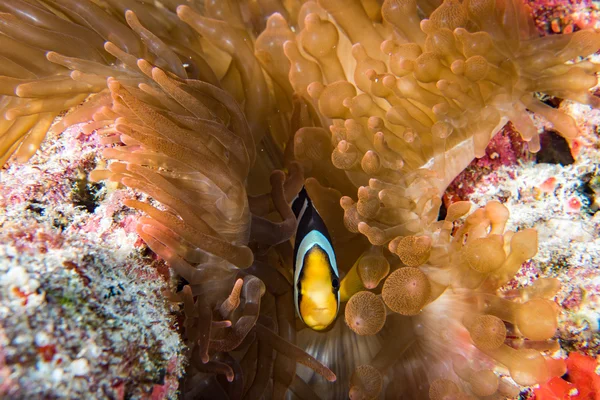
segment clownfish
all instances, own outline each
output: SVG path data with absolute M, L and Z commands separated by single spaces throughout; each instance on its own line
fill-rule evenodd
M 330 236 L 324 222 L 313 205 L 304 186 L 292 203 L 292 209 L 297 219 L 297 225 L 294 249 L 294 301 L 297 314 L 304 324 L 316 331 L 326 330 L 336 319 L 340 305 L 340 282 L 336 259 Z

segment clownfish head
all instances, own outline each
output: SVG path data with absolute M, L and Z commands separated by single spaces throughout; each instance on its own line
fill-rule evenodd
M 339 310 L 340 298 L 339 293 L 340 283 L 335 264 L 335 257 L 329 241 L 323 242 L 326 238 L 319 232 L 313 231 L 304 239 L 309 239 L 309 246 L 305 246 L 304 251 L 297 254 L 297 270 L 295 286 L 295 296 L 297 313 L 304 323 L 313 330 L 320 331 L 327 329 L 335 320 Z M 318 239 L 311 243 L 310 239 Z

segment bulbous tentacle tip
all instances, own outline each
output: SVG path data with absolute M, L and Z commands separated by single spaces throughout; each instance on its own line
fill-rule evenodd
M 385 323 L 386 316 L 386 312 L 384 303 L 379 296 L 367 291 L 361 291 L 352 296 L 346 305 L 345 314 L 345 319 L 346 323 L 351 330 L 359 335 L 375 335 L 382 329 Z
M 382 290 L 382 297 L 386 305 L 394 312 L 404 315 L 417 315 L 430 300 L 432 287 L 428 278 L 420 269 L 411 267 L 404 267 L 395 271 L 387 277 Z
M 183 20 L 188 16 L 191 11 L 192 11 L 190 7 L 186 5 L 180 5 L 176 8 L 176 12 L 179 18 Z
M 381 373 L 377 369 L 370 365 L 360 365 L 354 370 L 350 380 L 349 398 L 352 400 L 370 400 L 378 398 L 383 388 L 383 378 Z

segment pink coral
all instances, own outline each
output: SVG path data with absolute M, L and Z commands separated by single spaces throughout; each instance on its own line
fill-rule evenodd
M 495 136 L 492 138 L 485 151 L 485 157 L 474 159 L 466 169 L 454 179 L 447 189 L 444 197 L 445 205 L 448 206 L 456 201 L 467 200 L 477 184 L 485 175 L 490 179 L 494 178 L 489 176 L 500 167 L 515 165 L 518 160 L 527 160 L 533 156 L 527 150 L 527 145 L 510 122 Z

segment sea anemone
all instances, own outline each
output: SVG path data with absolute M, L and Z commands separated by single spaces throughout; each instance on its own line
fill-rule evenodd
M 93 170 L 91 180 L 109 180 L 150 195 L 151 203 L 131 199 L 125 204 L 142 212 L 136 231 L 152 251 L 166 261 L 182 284 L 180 292 L 166 294 L 169 300 L 183 305 L 185 338 L 191 362 L 181 389 L 185 398 L 284 398 L 289 389 L 299 398 L 340 398 L 349 392 L 352 398 L 461 398 L 514 395 L 520 385 L 537 385 L 563 373 L 565 368 L 547 355 L 557 326 L 553 284 L 508 299 L 499 291 L 537 251 L 536 230 L 505 231 L 509 211 L 497 201 L 471 212 L 467 201 L 450 205 L 443 220 L 438 218 L 444 189 L 476 157 L 482 157 L 491 138 L 510 120 L 533 152 L 539 150 L 539 136 L 527 110 L 546 118 L 570 144 L 579 135 L 572 118 L 538 100 L 537 91 L 597 107 L 600 103 L 588 90 L 597 84 L 598 65 L 580 59 L 600 49 L 600 34 L 592 29 L 540 38 L 522 0 L 416 0 L 205 2 L 168 0 L 158 4 L 137 1 L 11 0 L 0 3 L 0 166 L 11 158 L 24 162 L 35 153 L 49 128 L 58 130 L 83 122 L 83 131 L 100 135 L 109 167 Z M 330 231 L 342 277 L 341 290 L 346 325 L 339 319 L 329 332 L 315 333 L 295 323 L 290 269 L 296 220 L 289 204 L 304 185 Z M 520 347 L 507 342 L 507 334 L 522 339 Z

